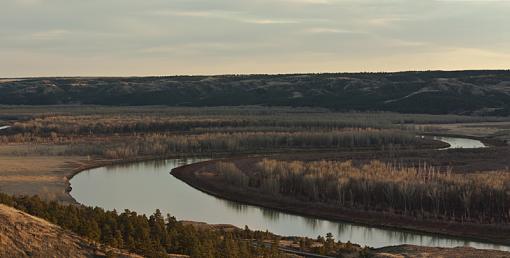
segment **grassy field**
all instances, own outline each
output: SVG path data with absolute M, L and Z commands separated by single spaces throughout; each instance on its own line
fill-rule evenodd
M 91 159 L 85 156 L 64 156 L 34 154 L 28 153 L 34 146 L 27 144 L 19 145 L 6 145 L 0 146 L 0 162 L 1 166 L 0 173 L 0 191 L 5 193 L 19 195 L 37 195 L 46 200 L 56 200 L 69 203 L 74 201 L 67 192 L 69 185 L 68 179 L 75 173 L 87 167 L 94 166 L 106 161 L 98 159 Z M 16 154 L 21 152 L 26 153 L 20 156 Z

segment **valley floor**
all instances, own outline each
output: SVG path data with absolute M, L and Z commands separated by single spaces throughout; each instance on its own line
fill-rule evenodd
M 350 159 L 367 160 L 377 159 L 383 161 L 398 160 L 405 164 L 414 164 L 425 161 L 431 165 L 445 168 L 450 165 L 459 173 L 469 173 L 476 171 L 504 169 L 510 167 L 510 148 L 506 144 L 510 139 L 510 122 L 488 123 L 470 124 L 428 124 L 416 125 L 425 127 L 434 126 L 438 131 L 430 132 L 466 136 L 478 138 L 496 147 L 483 150 L 451 150 L 438 152 L 431 149 L 402 149 L 367 151 L 333 151 L 327 150 L 310 153 L 292 152 L 288 154 L 276 153 L 269 155 L 246 155 L 242 158 L 232 159 L 248 166 L 263 157 L 272 157 L 289 160 L 308 160 L 331 159 L 346 160 Z M 45 153 L 46 148 L 56 153 L 61 146 L 48 144 L 26 143 L 10 143 L 0 144 L 0 192 L 15 195 L 37 195 L 46 200 L 70 204 L 77 204 L 69 193 L 70 189 L 69 180 L 77 173 L 90 168 L 118 163 L 155 159 L 170 158 L 166 156 L 147 155 L 143 157 L 114 159 L 103 156 L 69 155 L 56 155 L 50 152 Z M 0 257 L 47 256 L 51 255 L 61 257 L 87 257 L 95 254 L 97 248 L 74 235 L 44 221 L 8 207 L 0 205 Z M 462 226 L 445 223 L 426 225 L 420 225 L 413 221 L 392 217 L 381 218 L 368 213 L 346 213 L 342 216 L 331 216 L 336 212 L 325 209 L 315 209 L 313 216 L 358 222 L 373 225 L 405 228 L 415 230 L 468 237 L 497 243 L 510 244 L 510 231 L 505 228 L 472 227 L 467 229 Z M 280 202 L 247 193 L 233 192 L 224 186 L 210 181 L 197 171 L 212 171 L 213 163 L 206 162 L 177 169 L 173 174 L 198 189 L 227 199 L 299 213 L 306 213 L 310 206 L 303 207 L 303 203 Z M 462 248 L 447 249 L 410 246 L 399 246 L 374 250 L 374 254 L 384 257 L 510 257 L 508 253 L 503 252 Z M 131 138 L 124 139 L 116 134 L 104 137 L 116 137 L 117 142 L 128 142 Z M 102 144 L 103 138 L 96 138 L 96 141 Z M 77 138 L 86 142 L 90 139 Z

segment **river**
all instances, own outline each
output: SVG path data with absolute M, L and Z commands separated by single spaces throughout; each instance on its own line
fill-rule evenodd
M 451 145 L 450 146 L 443 149 L 454 149 L 473 148 L 484 148 L 488 147 L 485 144 L 478 140 L 465 138 L 452 137 L 434 136 L 433 139 L 436 140 L 442 141 L 447 143 Z
M 510 251 L 510 247 L 483 243 L 436 235 L 390 229 L 384 229 L 343 222 L 338 222 L 290 214 L 273 210 L 224 200 L 208 195 L 189 186 L 169 174 L 173 168 L 205 160 L 196 158 L 172 159 L 158 161 L 152 161 L 110 166 L 92 169 L 80 173 L 71 179 L 72 190 L 71 195 L 80 203 L 91 206 L 97 206 L 110 210 L 122 211 L 126 209 L 146 214 L 152 214 L 156 209 L 160 209 L 163 213 L 169 213 L 179 219 L 206 222 L 212 224 L 230 224 L 240 227 L 247 225 L 250 229 L 267 230 L 277 234 L 289 236 L 306 236 L 314 238 L 320 235 L 333 234 L 337 240 L 344 242 L 350 241 L 356 243 L 373 247 L 379 247 L 406 244 L 447 247 L 466 246 L 488 249 L 496 249 Z

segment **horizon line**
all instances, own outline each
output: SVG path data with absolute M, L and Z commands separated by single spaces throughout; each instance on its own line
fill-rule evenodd
M 298 75 L 325 75 L 332 74 L 330 75 L 339 74 L 380 74 L 403 73 L 415 73 L 438 72 L 510 72 L 510 68 L 506 69 L 461 69 L 445 70 L 441 69 L 419 70 L 408 70 L 386 71 L 369 71 L 347 72 L 305 72 L 273 73 L 235 73 L 213 74 L 179 74 L 169 75 L 171 74 L 163 75 L 81 75 L 77 76 L 69 75 L 43 76 L 27 76 L 5 77 L 0 77 L 0 79 L 33 79 L 56 78 L 140 78 L 163 77 L 220 77 L 251 76 L 258 76 L 262 75 L 273 76 Z

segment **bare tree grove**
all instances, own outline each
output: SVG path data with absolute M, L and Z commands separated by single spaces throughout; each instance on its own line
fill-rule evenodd
M 236 168 L 234 164 L 228 165 L 224 164 L 218 168 L 220 174 L 233 178 L 240 178 L 249 177 L 247 185 L 264 193 L 296 198 L 304 201 L 325 203 L 344 208 L 382 211 L 397 214 L 411 216 L 421 219 L 439 219 L 454 220 L 460 222 L 472 222 L 489 224 L 510 222 L 510 174 L 506 171 L 475 173 L 464 175 L 452 173 L 449 169 L 442 172 L 432 166 L 422 165 L 415 167 L 406 167 L 374 161 L 360 166 L 354 166 L 351 161 L 344 162 L 334 161 L 316 161 L 312 162 L 290 161 L 283 161 L 264 159 L 258 163 L 252 172 L 246 173 Z M 226 180 L 243 187 L 247 184 L 238 184 L 238 180 Z

